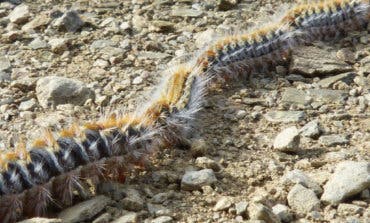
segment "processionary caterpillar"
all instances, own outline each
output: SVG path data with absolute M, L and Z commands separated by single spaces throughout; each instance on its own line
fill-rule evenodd
M 67 206 L 72 204 L 75 196 L 88 197 L 90 186 L 95 186 L 102 181 L 110 180 L 123 181 L 132 168 L 144 165 L 147 158 L 151 156 L 160 148 L 166 145 L 185 145 L 190 138 L 197 114 L 202 108 L 209 82 L 220 78 L 227 79 L 235 76 L 257 72 L 281 61 L 286 53 L 294 47 L 315 41 L 338 37 L 350 31 L 362 29 L 367 26 L 370 16 L 369 0 L 332 0 L 313 4 L 298 5 L 287 12 L 279 22 L 242 34 L 229 35 L 218 39 L 206 47 L 193 59 L 169 70 L 167 75 L 150 100 L 132 113 L 121 115 L 113 115 L 102 121 L 87 123 L 83 126 L 73 125 L 56 133 L 47 130 L 44 136 L 37 139 L 28 148 L 24 142 L 19 142 L 16 150 L 0 155 L 0 222 L 13 222 L 26 217 L 41 216 L 45 214 L 50 206 Z

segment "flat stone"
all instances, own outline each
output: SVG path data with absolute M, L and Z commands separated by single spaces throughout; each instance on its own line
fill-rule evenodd
M 313 190 L 309 189 L 308 189 L 300 184 L 296 184 L 289 192 L 287 198 L 289 206 L 298 213 L 301 214 L 306 214 L 312 211 L 317 210 L 320 208 L 320 201 L 317 197 Z
M 331 134 L 333 135 L 325 135 L 320 137 L 319 140 L 319 141 L 322 145 L 330 147 L 333 146 L 340 145 L 344 145 L 349 143 L 349 141 L 345 135 L 335 134 Z
M 47 14 L 40 14 L 38 15 L 37 15 L 30 21 L 24 25 L 22 27 L 22 31 L 29 32 L 32 30 L 39 30 L 43 28 L 47 28 L 45 27 L 50 23 L 51 19 Z
M 61 219 L 57 219 L 53 218 L 55 219 L 43 218 L 38 217 L 30 219 L 29 219 L 17 222 L 20 223 L 62 223 L 62 220 Z
M 21 111 L 30 111 L 37 107 L 37 103 L 36 99 L 32 99 L 25 101 L 21 102 L 18 108 Z
M 329 77 L 323 79 L 318 82 L 318 85 L 325 88 L 332 87 L 333 84 L 339 81 L 342 81 L 348 84 L 352 81 L 356 74 L 352 72 L 346 72 L 348 73 L 344 73 Z
M 323 191 L 319 184 L 309 177 L 302 171 L 297 169 L 296 169 L 286 173 L 282 178 L 282 182 L 285 184 L 289 183 L 300 184 L 303 186 L 313 190 L 316 194 L 321 194 Z
M 151 223 L 169 223 L 173 222 L 173 218 L 169 216 L 161 216 L 156 218 L 152 220 L 151 219 Z
M 158 216 L 171 215 L 171 210 L 167 208 L 162 205 L 158 204 L 155 204 L 147 203 L 147 208 L 149 212 L 150 213 L 155 216 Z
M 91 199 L 80 203 L 64 210 L 58 214 L 58 218 L 62 219 L 63 222 L 74 223 L 85 221 L 89 221 L 90 220 L 100 212 L 108 205 L 112 202 L 112 200 L 105 196 L 101 195 L 95 197 Z
M 115 43 L 111 40 L 95 40 L 90 46 L 90 50 L 94 51 L 97 50 L 102 49 L 106 47 L 111 47 L 115 45 Z
M 305 113 L 302 111 L 269 111 L 271 112 L 267 112 L 264 116 L 265 117 L 267 121 L 277 123 L 282 123 L 297 122 L 302 121 L 305 117 Z
M 32 49 L 34 50 L 48 48 L 49 46 L 49 44 L 45 41 L 40 38 L 35 38 L 34 40 L 30 42 L 28 46 Z
M 310 98 L 309 100 L 307 93 L 305 91 L 296 89 L 297 88 L 286 88 L 282 94 L 282 99 L 280 100 L 284 103 L 292 104 L 305 105 L 310 102 Z
M 62 104 L 67 104 L 82 105 L 89 99 L 95 99 L 95 94 L 93 90 L 85 86 L 83 82 L 76 80 L 68 78 L 53 76 L 49 76 L 41 78 L 37 81 L 36 90 L 37 99 L 42 107 L 46 108 L 50 106 L 56 106 Z
M 343 104 L 348 96 L 348 93 L 344 91 L 340 90 L 320 89 L 308 89 L 307 92 L 308 96 L 312 98 L 314 102 L 322 102 L 326 104 Z
M 299 148 L 300 140 L 300 136 L 298 130 L 295 126 L 292 126 L 280 132 L 276 137 L 273 144 L 274 148 L 280 151 L 287 152 L 294 152 L 298 150 Z
M 27 22 L 31 15 L 30 16 L 29 6 L 24 4 L 21 4 L 14 8 L 12 12 L 8 15 L 9 20 L 13 23 L 20 24 Z
M 224 211 L 228 209 L 232 206 L 233 202 L 232 197 L 225 196 L 223 197 L 222 197 L 218 200 L 216 204 L 213 208 L 213 211 Z
M 180 8 L 172 10 L 171 15 L 177 17 L 186 17 L 197 18 L 202 16 L 203 14 L 203 12 L 199 10 L 190 9 L 186 8 Z
M 134 212 L 130 212 L 126 214 L 113 221 L 112 223 L 137 223 L 138 221 L 138 214 Z
M 321 128 L 320 128 L 318 120 L 315 120 L 311 121 L 302 127 L 299 131 L 301 135 L 306 137 L 315 138 L 319 137 L 321 133 Z
M 327 203 L 333 204 L 337 204 L 345 199 L 357 194 L 366 189 L 370 187 L 370 162 L 363 162 L 345 161 L 337 164 L 335 171 L 332 175 L 328 181 L 324 186 L 324 192 L 322 196 L 321 195 L 321 200 Z
M 279 223 L 280 221 L 280 220 L 269 208 L 262 204 L 258 203 L 253 203 L 249 205 L 248 209 L 248 213 L 251 220 L 261 220 L 267 223 Z
M 311 77 L 333 74 L 343 73 L 352 70 L 351 66 L 343 61 L 338 60 L 334 52 L 325 49 L 321 49 L 317 47 L 313 46 L 308 46 L 304 47 L 293 49 L 291 62 L 290 65 L 290 73 L 297 73 L 305 75 Z
M 215 175 L 212 169 L 202 169 L 204 170 L 196 171 L 189 171 L 184 174 L 181 181 L 181 187 L 183 190 L 187 190 L 189 191 L 201 189 L 202 186 L 205 186 L 214 184 L 217 180 Z
M 361 214 L 364 210 L 364 208 L 357 205 L 352 204 L 340 203 L 338 206 L 337 210 L 340 215 L 344 216 L 348 215 L 352 215 Z
M 272 207 L 272 210 L 275 215 L 277 215 L 282 222 L 291 222 L 293 220 L 293 216 L 291 212 L 290 211 L 289 207 L 286 206 L 281 204 L 276 204 L 276 205 Z

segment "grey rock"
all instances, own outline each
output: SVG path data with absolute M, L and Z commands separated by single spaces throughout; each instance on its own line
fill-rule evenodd
M 297 73 L 306 75 L 312 77 L 319 75 L 325 75 L 330 74 L 343 73 L 352 70 L 351 66 L 344 62 L 337 59 L 335 53 L 330 51 L 313 46 L 308 46 L 304 47 L 295 48 L 292 53 L 292 57 L 290 67 L 290 73 Z
M 200 167 L 201 168 L 207 169 L 211 169 L 217 172 L 218 171 L 220 170 L 220 165 L 215 161 L 207 157 L 198 157 L 195 161 L 196 166 Z
M 58 218 L 62 219 L 64 221 L 62 222 L 75 223 L 90 220 L 106 207 L 107 205 L 111 204 L 112 200 L 105 196 L 101 195 L 80 203 L 64 210 L 58 214 Z
M 164 202 L 169 199 L 169 198 L 173 196 L 173 193 L 167 192 L 169 193 L 159 193 L 153 196 L 152 199 L 153 203 L 155 203 L 159 204 Z
M 142 210 L 144 207 L 144 201 L 140 194 L 136 189 L 129 188 L 125 190 L 127 197 L 121 200 L 122 206 L 123 204 L 124 209 L 131 211 L 135 211 L 136 212 Z
M 276 205 L 272 207 L 272 210 L 275 215 L 277 215 L 282 222 L 291 222 L 293 220 L 293 216 L 291 212 L 290 211 L 289 207 L 286 206 L 281 204 L 276 204 Z
M 21 102 L 18 108 L 19 110 L 24 111 L 31 111 L 35 108 L 37 107 L 37 103 L 36 99 L 29 99 L 31 100 Z
M 6 57 L 0 57 L 0 71 L 7 71 L 11 68 L 11 64 L 10 60 Z
M 296 152 L 299 148 L 300 140 L 300 136 L 298 130 L 298 129 L 295 126 L 285 129 L 277 135 L 275 139 L 273 144 L 274 148 L 280 151 L 287 152 Z
M 14 8 L 12 12 L 8 15 L 9 20 L 13 23 L 20 24 L 27 22 L 30 17 L 29 5 L 21 4 Z
M 152 220 L 151 223 L 168 223 L 173 222 L 173 218 L 169 216 L 162 216 L 158 217 Z
M 282 182 L 285 184 L 290 183 L 299 184 L 303 185 L 303 186 L 311 189 L 317 194 L 321 194 L 323 191 L 319 184 L 309 177 L 302 171 L 297 169 L 290 171 L 283 176 L 282 178 Z
M 62 29 L 67 31 L 70 32 L 75 32 L 81 28 L 84 24 L 84 23 L 77 12 L 73 10 L 66 12 L 63 16 L 55 20 L 54 26 L 58 28 L 58 29 Z
M 38 217 L 30 219 L 29 219 L 17 222 L 20 223 L 62 223 L 62 220 L 61 219 L 57 219 L 53 218 L 55 219 L 43 218 Z
M 306 137 L 315 138 L 319 137 L 321 133 L 321 128 L 320 128 L 318 120 L 315 120 L 311 121 L 302 127 L 299 131 L 301 135 Z
M 115 43 L 111 40 L 95 40 L 90 46 L 90 50 L 94 51 L 97 50 L 102 49 L 106 47 L 111 47 L 115 45 Z
M 11 77 L 10 73 L 4 72 L 5 71 L 0 71 L 0 83 L 4 83 L 9 82 L 11 81 Z
M 189 191 L 201 189 L 202 186 L 211 185 L 218 181 L 217 180 L 215 175 L 212 169 L 202 169 L 204 170 L 196 171 L 189 171 L 184 174 L 181 181 L 181 187 L 183 190 L 187 190 Z
M 49 47 L 49 44 L 45 41 L 40 38 L 35 38 L 34 40 L 30 42 L 28 46 L 32 49 L 36 50 L 39 49 L 43 49 Z
M 177 17 L 186 17 L 197 18 L 202 16 L 203 14 L 203 12 L 199 10 L 190 9 L 186 8 L 180 8 L 172 10 L 171 15 Z
M 144 83 L 143 82 L 143 78 L 139 76 L 138 76 L 134 78 L 132 82 L 132 84 L 137 85 Z
M 361 214 L 364 210 L 364 208 L 357 205 L 344 203 L 340 203 L 338 206 L 337 210 L 339 214 L 344 216 L 348 215 L 352 215 Z
M 325 146 L 329 146 L 344 145 L 349 143 L 349 141 L 345 135 L 335 134 L 331 134 L 333 135 L 325 135 L 320 137 L 319 140 L 320 143 Z
M 242 202 L 239 202 L 235 204 L 236 214 L 238 215 L 245 216 L 246 212 L 247 212 L 248 202 L 244 201 L 240 201 Z
M 323 79 L 318 82 L 318 85 L 325 88 L 331 87 L 333 84 L 339 81 L 341 81 L 345 82 L 349 84 L 353 79 L 355 77 L 355 73 L 351 72 L 346 72 L 348 73 L 344 73 L 337 75 L 329 77 Z
M 281 101 L 284 103 L 292 104 L 305 105 L 310 102 L 310 98 L 309 100 L 307 93 L 305 91 L 296 89 L 297 88 L 286 88 L 283 93 Z
M 282 123 L 297 122 L 302 121 L 305 117 L 305 113 L 302 111 L 269 111 L 271 112 L 267 112 L 264 116 L 265 117 L 267 121 L 277 123 Z
M 37 98 L 39 102 L 42 107 L 46 108 L 50 106 L 56 106 L 62 104 L 67 104 L 82 105 L 89 99 L 94 99 L 95 95 L 92 89 L 86 87 L 85 84 L 80 81 L 75 80 L 67 78 L 54 76 L 40 78 L 37 82 L 36 89 Z
M 345 100 L 348 96 L 348 93 L 344 91 L 340 90 L 320 89 L 308 89 L 307 92 L 308 96 L 312 98 L 314 102 L 323 102 L 327 104 L 343 104 Z
M 123 184 L 112 182 L 103 182 L 98 185 L 97 190 L 98 193 L 101 194 L 105 195 L 117 201 L 121 200 L 122 199 L 127 196 L 126 193 L 127 188 Z
M 102 214 L 93 221 L 92 223 L 109 223 L 111 218 L 112 218 L 111 214 L 109 213 L 104 213 Z
M 298 213 L 301 214 L 306 214 L 312 211 L 317 210 L 320 208 L 320 201 L 317 197 L 313 190 L 309 189 L 308 189 L 300 184 L 296 184 L 289 192 L 287 198 L 289 206 Z
M 138 214 L 134 212 L 130 212 L 126 214 L 121 217 L 120 217 L 112 222 L 113 223 L 137 223 L 138 221 Z
M 167 208 L 162 205 L 158 204 L 155 204 L 147 203 L 147 207 L 149 212 L 153 215 L 156 216 L 160 216 L 171 215 L 171 213 L 170 209 Z
M 366 189 L 370 187 L 370 162 L 363 162 L 345 161 L 337 164 L 335 171 L 332 175 L 328 181 L 324 186 L 324 192 L 321 197 L 321 201 L 332 204 L 337 204 L 347 198 L 357 194 Z
M 280 221 L 280 219 L 267 207 L 262 204 L 258 203 L 253 203 L 248 206 L 248 213 L 251 220 L 261 220 L 267 223 L 279 223 Z
M 232 197 L 224 196 L 225 197 L 221 197 L 217 202 L 213 208 L 213 211 L 224 211 L 230 208 L 233 204 L 233 202 Z

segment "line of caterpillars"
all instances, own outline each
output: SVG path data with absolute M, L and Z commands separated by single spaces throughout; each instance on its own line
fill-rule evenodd
M 247 71 L 242 73 L 249 73 L 258 71 L 279 62 L 292 47 L 329 38 L 334 38 L 353 30 L 361 29 L 367 25 L 369 20 L 369 2 L 361 0 L 332 0 L 321 3 L 299 5 L 286 13 L 280 21 L 244 34 L 227 36 L 219 39 L 207 47 L 194 59 L 169 70 L 167 76 L 148 102 L 132 113 L 123 115 L 113 115 L 102 121 L 86 124 L 82 127 L 74 125 L 55 134 L 48 130 L 43 137 L 35 140 L 29 149 L 22 141 L 14 151 L 0 155 L 0 166 L 2 170 L 0 177 L 0 222 L 12 222 L 25 217 L 44 215 L 50 205 L 61 207 L 71 205 L 75 196 L 89 197 L 89 189 L 104 180 L 114 180 L 123 181 L 132 168 L 143 166 L 148 158 L 163 145 L 185 144 L 197 114 L 201 108 L 208 82 L 215 77 L 227 78 L 240 70 Z

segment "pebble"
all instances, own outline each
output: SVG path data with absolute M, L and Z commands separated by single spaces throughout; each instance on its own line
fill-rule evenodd
M 37 103 L 36 99 L 32 98 L 34 99 L 32 99 L 25 101 L 21 102 L 18 108 L 21 111 L 30 111 L 35 110 L 33 109 L 37 107 Z
M 280 221 L 279 219 L 269 208 L 262 204 L 258 203 L 251 203 L 248 207 L 248 213 L 251 220 L 261 220 L 267 223 L 279 223 Z
M 284 152 L 296 152 L 299 148 L 300 140 L 300 136 L 298 130 L 295 126 L 294 126 L 286 129 L 285 129 L 277 135 L 274 141 L 273 146 L 275 149 Z
M 173 222 L 173 218 L 169 216 L 162 216 L 158 217 L 152 220 L 151 223 L 169 223 Z
M 335 53 L 327 49 L 323 49 L 318 47 L 312 46 L 305 46 L 298 49 L 293 49 L 291 62 L 290 67 L 290 73 L 297 73 L 312 77 L 331 74 L 342 73 L 352 70 L 352 67 L 343 61 L 337 60 Z
M 181 188 L 188 191 L 197 190 L 201 189 L 202 186 L 205 186 L 214 184 L 217 180 L 213 170 L 211 169 L 202 169 L 204 170 L 194 171 L 189 171 L 184 174 L 181 181 Z
M 333 134 L 331 135 L 325 135 L 320 137 L 319 139 L 319 143 L 325 146 L 331 147 L 332 146 L 340 145 L 344 145 L 349 143 L 349 139 L 348 141 L 347 136 L 339 134 Z
M 307 137 L 316 139 L 314 138 L 316 138 L 320 136 L 321 132 L 320 125 L 319 127 L 319 122 L 318 120 L 314 120 L 307 123 L 307 124 L 302 127 L 299 131 L 301 135 Z
M 271 112 L 267 112 L 264 116 L 265 117 L 267 121 L 275 123 L 282 123 L 297 122 L 302 121 L 305 117 L 305 112 L 301 111 L 269 111 Z
M 331 76 L 323 79 L 318 82 L 318 85 L 324 88 L 332 87 L 333 85 L 334 84 L 339 81 L 342 81 L 348 84 L 352 81 L 356 74 L 352 72 L 346 72 L 348 73 L 344 73 L 337 75 Z
M 76 80 L 68 78 L 55 76 L 41 77 L 37 82 L 36 88 L 36 92 L 37 98 L 41 106 L 45 108 L 52 106 L 56 106 L 62 104 L 67 104 L 82 105 L 89 99 L 94 100 L 95 95 L 93 90 L 85 86 L 83 82 Z
M 10 60 L 6 57 L 0 57 L 0 71 L 7 71 L 11 68 L 11 64 Z
M 282 182 L 285 184 L 289 183 L 300 184 L 303 186 L 313 190 L 316 194 L 322 194 L 323 191 L 319 184 L 309 177 L 302 171 L 297 169 L 290 171 L 283 176 L 282 178 Z
M 139 76 L 138 76 L 134 78 L 132 82 L 132 84 L 137 85 L 144 83 L 143 82 L 143 78 Z
M 63 38 L 54 38 L 56 39 L 51 39 L 49 40 L 49 44 L 51 47 L 52 52 L 60 54 L 67 50 L 68 49 L 68 45 L 70 41 L 69 39 Z
M 75 32 L 81 28 L 84 24 L 84 23 L 77 12 L 73 10 L 69 11 L 67 11 L 64 15 L 59 18 L 55 20 L 54 25 L 56 27 L 59 29 L 65 30 L 69 32 Z
M 162 205 L 158 204 L 155 204 L 147 203 L 147 208 L 150 213 L 155 216 L 158 216 L 171 215 L 171 210 L 167 208 Z
M 20 221 L 17 223 L 62 223 L 62 220 L 60 219 L 53 219 L 45 218 L 36 217 L 36 218 L 27 219 L 27 220 Z
M 239 202 L 235 204 L 236 214 L 239 215 L 244 216 L 246 214 L 248 205 L 248 202 L 244 201 L 240 201 L 242 202 Z
M 320 208 L 320 201 L 317 197 L 313 190 L 309 189 L 305 187 L 300 184 L 296 184 L 289 192 L 287 198 L 289 206 L 298 213 L 301 214 L 307 214 L 312 211 L 317 210 Z
M 58 214 L 58 218 L 62 219 L 64 221 L 62 222 L 74 223 L 91 220 L 97 214 L 101 211 L 108 205 L 113 201 L 109 198 L 105 196 L 101 195 L 99 195 L 89 200 L 79 203 L 78 204 L 63 210 L 63 211 Z
M 22 31 L 29 32 L 33 31 L 34 30 L 38 30 L 42 28 L 47 26 L 50 23 L 51 19 L 48 15 L 43 13 L 44 14 L 37 15 L 30 21 L 29 22 L 22 26 Z
M 345 199 L 357 194 L 366 189 L 370 187 L 370 162 L 363 162 L 345 161 L 338 164 L 337 165 L 334 172 L 328 181 L 324 186 L 324 192 L 321 197 L 321 201 L 332 204 L 337 204 Z
M 217 172 L 221 169 L 219 164 L 215 161 L 207 157 L 197 157 L 197 159 L 195 161 L 196 166 L 197 166 L 204 169 L 211 169 Z
M 236 114 L 236 116 L 238 119 L 242 119 L 246 116 L 247 112 L 244 110 L 238 110 Z
M 135 211 L 136 212 L 142 210 L 144 207 L 144 201 L 140 194 L 136 189 L 129 188 L 125 190 L 125 192 L 127 196 L 126 198 L 122 199 L 120 203 L 123 205 L 124 209 L 131 211 Z
M 9 73 L 2 71 L 0 71 L 0 83 L 4 83 L 12 81 L 11 80 L 11 75 Z
M 285 205 L 280 204 L 276 204 L 276 205 L 272 207 L 272 210 L 275 215 L 279 217 L 279 219 L 283 222 L 291 222 L 293 220 L 293 216 L 290 211 L 289 207 L 288 207 Z
M 27 22 L 31 15 L 29 10 L 29 6 L 25 4 L 21 4 L 14 8 L 12 12 L 8 15 L 10 22 L 17 24 L 21 24 Z
M 45 41 L 40 38 L 35 38 L 34 40 L 30 42 L 28 46 L 32 49 L 35 50 L 39 49 L 43 49 L 49 47 L 49 44 Z
M 121 217 L 120 217 L 112 222 L 113 223 L 137 223 L 138 221 L 138 214 L 134 212 L 130 212 L 126 214 Z
M 338 206 L 337 210 L 339 214 L 344 216 L 348 215 L 352 215 L 361 214 L 364 210 L 365 209 L 357 205 L 344 203 L 340 203 Z
M 115 45 L 115 43 L 111 40 L 104 40 L 100 39 L 102 40 L 95 40 L 90 46 L 90 50 L 94 51 L 97 50 L 98 50 L 111 46 L 111 47 Z
M 202 16 L 203 14 L 203 12 L 199 10 L 190 9 L 186 8 L 180 8 L 172 10 L 171 15 L 177 17 L 184 17 L 197 18 Z
M 223 196 L 225 197 L 220 198 L 217 202 L 213 208 L 213 211 L 224 211 L 230 208 L 233 204 L 233 198 L 228 196 Z

